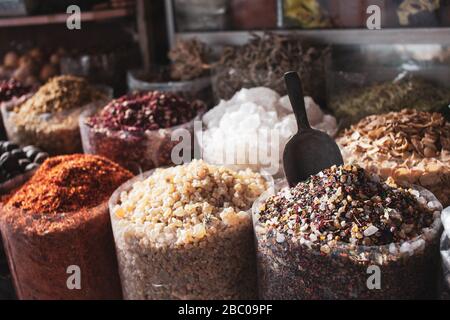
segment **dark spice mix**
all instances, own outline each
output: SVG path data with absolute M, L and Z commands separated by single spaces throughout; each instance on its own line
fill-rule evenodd
M 441 204 L 432 194 L 423 189 L 404 189 L 396 187 L 391 181 L 383 182 L 377 176 L 369 174 L 358 166 L 346 165 L 325 170 L 291 189 L 284 189 L 264 202 L 255 204 L 255 230 L 257 241 L 257 256 L 260 299 L 405 299 L 430 298 L 435 296 L 439 261 L 439 241 Z M 381 278 L 380 288 L 374 289 L 368 286 L 371 266 L 378 266 Z
M 293 189 L 286 189 L 279 194 L 267 200 L 264 208 L 261 212 L 261 222 L 272 229 L 296 238 L 305 240 L 323 245 L 322 251 L 329 252 L 329 246 L 334 246 L 338 242 L 350 243 L 356 245 L 384 245 L 411 239 L 421 234 L 422 229 L 429 226 L 433 223 L 433 211 L 418 202 L 413 194 L 404 189 L 391 187 L 386 182 L 381 182 L 377 176 L 368 174 L 360 167 L 348 165 L 343 167 L 333 167 L 322 172 L 299 184 Z

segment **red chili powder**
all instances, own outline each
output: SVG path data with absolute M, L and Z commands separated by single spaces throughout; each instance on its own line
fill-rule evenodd
M 36 214 L 71 212 L 94 207 L 105 201 L 113 192 L 117 188 L 123 183 L 133 177 L 132 173 L 109 160 L 100 156 L 75 154 L 74 155 L 54 157 L 46 160 L 27 183 L 12 196 L 7 203 L 7 206 L 11 206 L 22 210 Z

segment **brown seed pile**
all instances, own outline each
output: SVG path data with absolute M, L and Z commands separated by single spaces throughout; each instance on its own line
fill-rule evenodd
M 31 114 L 54 113 L 59 111 L 81 107 L 104 96 L 101 93 L 92 87 L 90 85 L 85 79 L 69 75 L 65 75 L 52 78 L 35 93 L 32 98 L 29 99 L 22 104 L 16 107 L 14 111 L 23 115 Z
M 404 109 L 400 112 L 393 112 L 381 115 L 369 116 L 342 133 L 337 142 L 341 147 L 344 158 L 347 163 L 356 163 L 368 170 L 378 174 L 384 178 L 391 177 L 399 184 L 415 184 L 423 186 L 434 193 L 444 206 L 450 205 L 450 125 L 441 114 L 416 111 Z
M 68 154 L 82 152 L 78 121 L 79 116 L 84 107 L 89 104 L 100 101 L 104 101 L 108 98 L 104 94 L 94 88 L 84 79 L 72 76 L 59 76 L 51 79 L 44 85 L 30 98 L 12 108 L 5 118 L 5 127 L 10 140 L 21 145 L 35 145 L 48 152 L 52 155 Z

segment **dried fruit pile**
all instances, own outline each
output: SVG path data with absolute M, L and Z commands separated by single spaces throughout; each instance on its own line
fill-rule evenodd
M 106 129 L 115 130 L 121 130 L 129 132 L 141 132 L 149 130 L 151 131 L 163 128 L 168 128 L 185 123 L 193 119 L 204 106 L 198 102 L 191 103 L 174 94 L 154 91 L 153 92 L 137 93 L 125 96 L 112 101 L 107 105 L 97 114 L 87 120 L 88 124 L 98 130 Z
M 388 299 L 432 297 L 436 292 L 434 277 L 438 269 L 438 256 L 439 234 L 441 227 L 440 216 L 442 207 L 438 200 L 426 190 L 402 189 L 389 182 L 382 182 L 377 175 L 370 174 L 358 166 L 346 165 L 325 170 L 292 188 L 286 188 L 254 207 L 256 220 L 255 229 L 258 246 L 257 254 L 260 279 L 260 293 L 264 299 L 359 299 L 376 298 Z M 372 290 L 367 286 L 368 270 L 370 266 L 377 266 L 381 269 L 382 285 L 381 290 Z
M 170 93 L 155 92 L 137 93 L 122 97 L 111 102 L 98 112 L 91 110 L 82 115 L 81 124 L 81 133 L 85 153 L 102 155 L 118 163 L 136 173 L 149 170 L 157 167 L 172 164 L 171 154 L 173 147 L 180 142 L 171 140 L 173 131 L 182 128 L 191 132 L 193 137 L 193 119 L 204 110 L 204 104 L 198 101 L 189 102 L 177 95 Z M 190 152 L 189 149 L 182 152 Z
M 382 115 L 369 116 L 345 131 L 336 141 L 341 147 L 344 158 L 347 163 L 357 163 L 368 170 L 377 173 L 384 178 L 393 177 L 396 182 L 402 184 L 415 184 L 423 186 L 434 193 L 444 206 L 450 205 L 450 123 L 446 121 L 440 113 L 431 113 L 405 109 L 400 112 L 394 112 Z

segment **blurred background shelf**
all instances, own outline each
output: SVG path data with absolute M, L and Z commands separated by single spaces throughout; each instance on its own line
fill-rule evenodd
M 56 24 L 65 23 L 69 14 L 63 13 L 58 14 L 32 16 L 0 18 L 0 27 L 13 27 L 30 26 L 41 25 Z M 133 15 L 135 11 L 133 8 L 123 8 L 119 9 L 114 9 L 94 11 L 86 12 L 82 12 L 81 15 L 82 22 L 97 21 L 101 21 L 120 18 L 128 17 Z
M 450 28 L 446 27 L 442 28 L 405 28 L 376 30 L 354 29 L 340 29 L 296 30 L 277 30 L 272 32 L 279 33 L 288 33 L 297 35 L 307 40 L 329 43 L 329 44 L 352 45 L 356 44 L 360 45 L 381 44 L 387 44 L 391 45 L 402 44 L 433 44 L 450 45 Z M 193 32 L 175 33 L 173 39 L 183 39 L 196 38 L 211 45 L 241 45 L 247 42 L 251 37 L 251 33 L 261 34 L 262 31 L 213 31 L 209 32 Z

